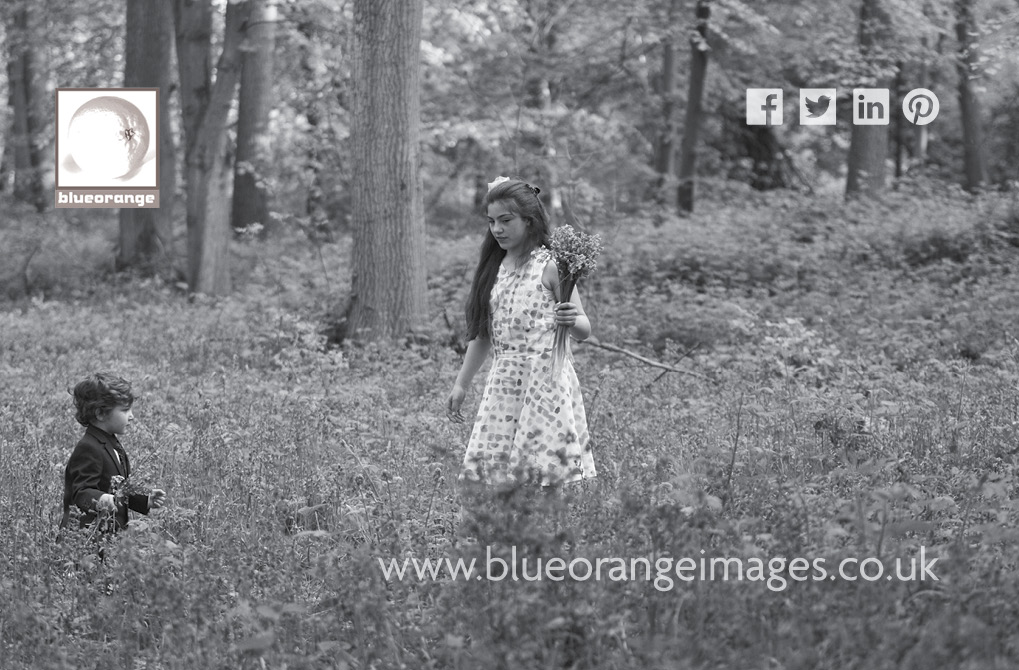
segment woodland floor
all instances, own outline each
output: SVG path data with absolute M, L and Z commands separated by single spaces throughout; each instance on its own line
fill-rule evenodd
M 0 316 L 0 521 L 0 653 L 5 668 L 804 668 L 1010 668 L 1019 665 L 1016 478 L 1019 423 L 1019 211 L 1013 195 L 971 196 L 915 185 L 876 203 L 847 204 L 786 194 L 715 193 L 686 219 L 632 215 L 594 221 L 607 245 L 600 269 L 581 290 L 598 340 L 696 374 L 669 372 L 585 343 L 574 346 L 599 472 L 597 479 L 554 495 L 464 488 L 456 479 L 470 427 L 449 424 L 441 408 L 460 364 L 456 331 L 481 231 L 467 227 L 428 231 L 430 322 L 423 336 L 391 346 L 329 346 L 326 329 L 345 292 L 349 237 L 236 242 L 237 290 L 229 299 L 189 299 L 174 282 L 105 272 L 116 220 L 31 220 L 2 232 L 13 256 L 46 239 Z M 138 478 L 168 489 L 170 503 L 117 538 L 101 563 L 79 533 L 55 542 L 64 464 L 79 434 L 67 389 L 86 371 L 111 368 L 136 385 L 135 424 L 124 440 Z M 606 558 L 662 560 L 732 558 L 763 566 L 756 577 L 681 580 L 675 571 L 631 579 L 386 579 L 379 560 L 404 559 L 510 559 L 514 547 L 519 562 L 558 557 L 571 566 Z M 936 578 L 892 579 L 896 565 L 923 557 Z M 873 580 L 835 578 L 835 567 L 846 558 L 864 561 Z M 480 372 L 463 410 L 476 410 L 485 373 Z

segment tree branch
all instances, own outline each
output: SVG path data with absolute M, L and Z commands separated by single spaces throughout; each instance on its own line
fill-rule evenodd
M 614 345 L 602 343 L 592 338 L 580 341 L 585 344 L 609 351 L 622 354 L 635 359 L 649 366 L 694 377 L 706 381 L 716 383 L 718 382 L 704 375 L 672 366 L 667 364 L 652 360 L 630 351 Z

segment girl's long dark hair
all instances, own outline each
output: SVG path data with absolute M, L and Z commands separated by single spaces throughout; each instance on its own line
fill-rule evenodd
M 466 305 L 467 342 L 478 338 L 491 339 L 491 316 L 490 302 L 491 292 L 496 280 L 501 263 L 507 252 L 501 248 L 489 228 L 482 243 L 480 256 Z M 528 226 L 529 251 L 548 243 L 550 234 L 550 223 L 548 214 L 538 195 L 538 190 L 519 179 L 513 179 L 494 186 L 486 196 L 482 205 L 485 209 L 494 202 L 504 202 L 510 211 L 520 216 Z

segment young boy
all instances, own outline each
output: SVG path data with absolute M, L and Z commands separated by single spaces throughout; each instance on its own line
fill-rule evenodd
M 163 506 L 166 494 L 163 490 L 153 489 L 147 493 L 127 493 L 125 505 L 116 500 L 112 486 L 113 478 L 118 476 L 126 480 L 131 474 L 129 461 L 117 437 L 127 429 L 133 418 L 131 409 L 134 399 L 129 381 L 103 372 L 90 375 L 76 385 L 73 391 L 77 422 L 87 427 L 85 433 L 76 446 L 66 466 L 61 529 L 68 525 L 72 503 L 82 510 L 79 526 L 83 528 L 93 523 L 100 512 L 114 513 L 116 531 L 128 526 L 128 508 L 143 514 Z

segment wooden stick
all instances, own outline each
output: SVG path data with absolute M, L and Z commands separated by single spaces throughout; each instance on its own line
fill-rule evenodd
M 656 361 L 647 358 L 635 353 L 614 345 L 602 343 L 590 338 L 582 341 L 582 343 L 609 351 L 622 354 L 635 359 L 649 366 L 694 377 L 706 381 L 715 382 L 710 378 L 701 374 L 675 367 Z

